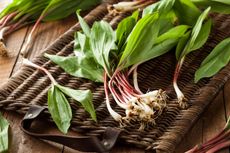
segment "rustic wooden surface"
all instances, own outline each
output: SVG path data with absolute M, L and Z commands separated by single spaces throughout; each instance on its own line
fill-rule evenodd
M 228 93 L 230 90 L 230 81 L 229 81 L 213 102 L 209 108 L 198 121 L 177 148 L 175 152 L 180 153 L 184 152 L 196 144 L 204 142 L 216 134 L 225 125 L 227 118 L 230 114 L 230 96 Z M 12 112 L 4 112 L 4 116 L 9 120 L 11 128 L 10 131 L 10 153 L 74 153 L 78 152 L 64 146 L 53 144 L 30 137 L 22 133 L 19 127 L 19 123 L 22 118 L 23 117 Z M 23 45 L 25 40 L 27 39 L 28 33 L 31 29 L 31 27 L 26 27 L 22 29 L 15 32 L 7 37 L 6 42 L 7 46 L 10 51 L 10 57 L 6 58 L 0 58 L 0 84 L 6 83 L 8 78 L 10 77 L 20 69 L 20 64 L 21 58 L 19 54 Z M 59 22 L 45 23 L 40 25 L 36 32 L 36 37 L 34 45 L 29 56 L 30 59 L 37 55 L 45 48 L 54 40 L 77 22 L 74 18 L 70 18 Z M 112 153 L 144 153 L 144 151 L 140 149 L 134 147 L 120 146 L 116 146 L 112 151 Z M 10 0 L 0 0 L 0 11 L 7 4 Z M 57 132 L 51 124 L 48 132 Z M 229 153 L 230 151 L 229 149 L 225 149 L 219 152 L 222 153 Z M 47 129 L 41 129 L 39 130 L 45 130 L 47 133 Z

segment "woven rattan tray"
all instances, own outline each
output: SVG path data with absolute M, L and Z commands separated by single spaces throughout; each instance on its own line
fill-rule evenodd
M 195 71 L 199 66 L 201 62 L 213 48 L 216 44 L 225 38 L 230 36 L 230 16 L 217 15 L 213 15 L 215 22 L 215 27 L 208 41 L 204 47 L 198 51 L 191 54 L 186 59 L 179 78 L 179 85 L 189 100 L 190 107 L 186 110 L 181 110 L 176 102 L 176 97 L 172 85 L 172 77 L 176 62 L 175 56 L 173 51 L 141 65 L 141 71 L 139 71 L 138 79 L 142 91 L 146 91 L 150 89 L 162 89 L 166 90 L 169 96 L 168 108 L 160 118 L 158 118 L 156 126 L 151 126 L 142 131 L 138 131 L 139 125 L 131 124 L 125 127 L 122 131 L 119 141 L 149 150 L 159 152 L 172 152 L 183 137 L 188 131 L 217 94 L 230 77 L 230 65 L 227 66 L 211 79 L 204 79 L 195 85 L 193 80 Z M 98 123 L 94 123 L 83 109 L 70 99 L 71 105 L 73 110 L 73 117 L 71 129 L 75 131 L 82 132 L 89 135 L 100 135 L 105 131 L 106 127 L 119 127 L 118 123 L 111 118 L 107 110 L 104 100 L 105 99 L 103 85 L 92 82 L 88 80 L 72 77 L 64 72 L 62 69 L 41 55 L 32 61 L 48 69 L 60 84 L 77 89 L 92 89 L 94 96 L 94 103 L 98 119 Z M 16 75 L 11 78 L 6 85 L 2 86 L 0 90 L 0 106 L 2 109 L 15 111 L 21 114 L 25 114 L 28 109 L 32 105 L 36 105 L 47 106 L 47 91 L 50 85 L 50 81 L 44 73 L 30 67 L 23 66 Z M 72 54 L 73 46 L 73 34 L 76 30 L 80 30 L 79 24 L 78 23 L 58 39 L 49 47 L 45 51 L 46 53 L 67 56 Z M 117 16 L 107 13 L 107 4 L 102 4 L 89 13 L 85 18 L 90 25 L 96 20 L 105 20 L 111 23 L 115 28 L 119 21 L 127 15 L 125 13 Z M 113 107 L 118 113 L 125 113 L 111 101 Z M 51 121 L 51 117 L 47 120 Z

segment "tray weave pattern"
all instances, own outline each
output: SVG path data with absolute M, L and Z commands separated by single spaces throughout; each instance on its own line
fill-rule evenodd
M 181 110 L 178 106 L 172 84 L 172 78 L 176 62 L 175 56 L 173 51 L 166 54 L 156 59 L 147 62 L 141 65 L 138 71 L 138 78 L 141 90 L 146 91 L 156 89 L 161 89 L 166 90 L 169 96 L 168 107 L 166 111 L 157 120 L 156 126 L 150 126 L 142 131 L 138 130 L 139 125 L 135 123 L 131 123 L 122 129 L 122 133 L 119 140 L 127 144 L 131 144 L 149 150 L 157 152 L 172 152 L 183 137 L 218 93 L 226 82 L 230 77 L 230 65 L 227 66 L 211 79 L 203 79 L 198 84 L 194 84 L 193 78 L 196 70 L 202 61 L 215 46 L 223 39 L 230 36 L 230 16 L 213 14 L 212 16 L 215 21 L 215 27 L 208 41 L 200 51 L 194 52 L 187 57 L 183 66 L 179 80 L 179 85 L 189 100 L 189 108 L 186 110 Z M 84 79 L 73 77 L 67 74 L 59 67 L 41 55 L 32 60 L 34 62 L 48 69 L 57 81 L 62 85 L 77 89 L 91 89 L 94 95 L 93 102 L 97 112 L 98 123 L 94 123 L 87 113 L 75 102 L 69 98 L 73 111 L 73 116 L 71 129 L 89 135 L 94 135 L 98 136 L 102 134 L 107 127 L 119 127 L 118 123 L 112 119 L 107 110 L 105 102 L 105 98 L 103 85 Z M 17 112 L 24 115 L 31 105 L 39 105 L 47 107 L 47 91 L 50 86 L 50 81 L 44 73 L 31 67 L 23 66 L 0 90 L 0 108 Z M 80 30 L 80 25 L 77 24 L 59 38 L 50 46 L 44 52 L 51 54 L 55 54 L 65 56 L 71 55 L 73 50 L 73 35 L 75 31 Z M 118 23 L 129 14 L 125 13 L 114 16 L 107 11 L 107 4 L 102 4 L 86 15 L 85 20 L 91 25 L 94 21 L 103 19 L 111 24 L 115 28 Z M 120 114 L 124 114 L 124 111 L 118 107 L 111 97 L 111 106 Z M 52 121 L 48 112 L 45 112 L 49 121 Z M 110 3 L 115 3 L 115 0 L 111 0 Z

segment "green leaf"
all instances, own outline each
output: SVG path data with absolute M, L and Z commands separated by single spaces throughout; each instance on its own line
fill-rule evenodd
M 178 61 L 180 57 L 180 56 L 186 45 L 191 35 L 191 30 L 190 30 L 187 32 L 180 38 L 176 48 L 176 57 Z
M 138 21 L 138 22 L 131 33 L 128 39 L 128 41 L 124 51 L 120 59 L 118 66 L 122 69 L 126 68 L 134 64 L 138 64 L 133 60 L 139 57 L 142 52 L 146 50 L 150 50 L 153 45 L 155 40 L 156 40 L 159 30 L 160 24 L 159 26 L 158 17 L 158 13 L 153 14 L 147 15 Z
M 95 63 L 94 59 L 86 57 L 85 55 L 82 55 L 82 57 L 76 57 L 72 56 L 66 57 L 54 55 L 45 54 L 45 57 L 49 58 L 52 61 L 56 64 L 60 66 L 65 72 L 73 76 L 89 79 L 96 82 L 103 82 L 103 68 L 99 67 L 100 66 L 96 63 Z
M 0 152 L 3 153 L 8 152 L 9 142 L 9 133 L 8 135 L 9 128 L 9 124 L 7 120 L 3 117 L 1 113 L 0 114 Z
M 101 22 L 95 22 L 92 27 L 91 31 L 90 40 L 90 45 L 92 49 L 93 54 L 97 62 L 98 63 L 107 71 L 108 75 L 111 74 L 112 69 L 110 63 L 109 55 L 111 50 L 114 49 L 116 39 L 116 35 L 112 28 L 108 23 L 104 21 L 99 21 Z
M 148 14 L 151 14 L 157 11 L 160 13 L 158 14 L 162 14 L 170 12 L 175 2 L 175 0 L 161 0 L 161 1 L 154 3 L 151 5 L 147 7 L 143 10 L 142 17 L 143 17 Z
M 203 23 L 207 16 L 211 8 L 209 7 L 200 15 L 197 21 L 192 30 L 191 36 L 183 51 L 181 52 L 180 57 L 181 58 L 185 56 L 196 49 L 200 48 L 206 41 L 209 35 L 211 26 L 211 22 L 210 20 L 203 26 L 208 29 L 206 29 L 202 28 Z M 205 39 L 202 39 L 203 38 Z
M 230 5 L 230 1 L 228 0 L 213 0 L 213 1 L 225 4 Z
M 191 48 L 191 51 L 196 50 L 203 46 L 207 40 L 209 36 L 211 29 L 212 25 L 212 21 L 210 18 L 201 28 L 199 33 L 196 39 L 195 40 L 194 44 Z
M 52 118 L 59 129 L 62 132 L 66 134 L 67 133 L 70 126 L 70 122 L 72 118 L 72 111 L 69 103 L 65 96 L 56 85 L 52 85 L 51 89 L 49 89 L 48 94 L 48 109 L 52 117 Z
M 92 96 L 93 98 L 91 91 L 89 90 L 76 90 L 66 87 L 60 86 L 62 85 L 57 85 L 57 86 L 63 93 L 72 98 L 78 102 L 80 102 L 84 108 L 90 115 L 94 121 L 97 121 L 96 116 L 95 110 L 92 102 Z
M 164 54 L 172 49 L 177 43 L 180 37 L 182 37 L 185 32 L 186 32 L 189 27 L 189 26 L 184 25 L 180 25 L 173 28 L 161 35 L 157 38 L 155 44 L 148 50 L 142 50 L 137 57 L 132 59 L 133 62 L 138 63 L 142 63 L 159 56 Z
M 204 9 L 210 6 L 211 6 L 211 11 L 214 12 L 225 14 L 230 14 L 230 3 L 229 5 L 230 1 L 228 0 L 192 0 L 196 6 L 200 7 L 200 8 Z
M 90 36 L 91 31 L 89 26 L 88 25 L 84 20 L 79 14 L 80 13 L 77 13 L 78 19 L 79 22 L 84 33 L 87 37 L 91 37 Z
M 199 69 L 196 71 L 195 76 L 195 80 L 196 84 L 200 79 L 207 77 L 210 77 L 214 75 L 225 66 L 229 63 L 230 59 L 230 37 L 229 37 L 218 44 L 213 50 L 205 59 L 202 63 Z
M 46 21 L 58 20 L 66 17 L 80 9 L 82 10 L 86 10 L 100 3 L 102 1 L 100 0 L 65 0 L 51 0 L 49 4 L 44 10 L 42 13 L 42 16 L 45 16 L 43 20 Z
M 180 25 L 178 26 L 177 26 L 173 28 L 172 28 L 163 34 L 158 37 L 156 41 L 156 43 L 160 44 L 162 42 L 168 39 L 177 39 L 183 36 L 185 33 L 189 28 L 189 26 L 185 25 Z
M 179 20 L 180 24 L 183 24 L 192 26 L 194 25 L 194 21 L 196 21 L 200 15 L 201 13 L 199 9 L 190 1 L 192 0 L 176 0 L 174 6 L 174 10 Z
M 121 50 L 124 45 L 125 44 L 127 39 L 129 35 L 133 29 L 137 22 L 138 17 L 140 12 L 136 11 L 131 15 L 133 16 L 130 16 L 122 20 L 118 25 L 116 32 L 116 41 L 118 45 L 118 50 Z

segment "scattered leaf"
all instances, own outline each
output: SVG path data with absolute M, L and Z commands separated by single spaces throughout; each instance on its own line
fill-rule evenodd
M 96 115 L 94 107 L 92 101 L 93 97 L 91 91 L 89 90 L 76 90 L 66 87 L 59 85 L 57 85 L 57 86 L 63 93 L 72 98 L 78 102 L 81 103 L 84 108 L 91 116 L 94 121 L 98 120 L 96 119 Z
M 0 114 L 0 152 L 3 153 L 8 152 L 9 142 L 9 133 L 8 135 L 9 128 L 9 124 L 7 120 L 3 117 L 1 113 Z
M 69 103 L 65 96 L 56 85 L 52 85 L 51 89 L 49 89 L 48 94 L 48 109 L 52 117 L 52 118 L 60 131 L 66 134 L 67 133 L 70 126 L 70 122 L 72 118 L 72 111 Z
M 214 75 L 218 72 L 225 66 L 229 63 L 230 59 L 230 38 L 227 38 L 218 44 L 213 50 L 205 59 L 202 63 L 199 69 L 196 71 L 195 76 L 195 80 L 196 84 L 200 79 L 207 77 L 210 77 Z

